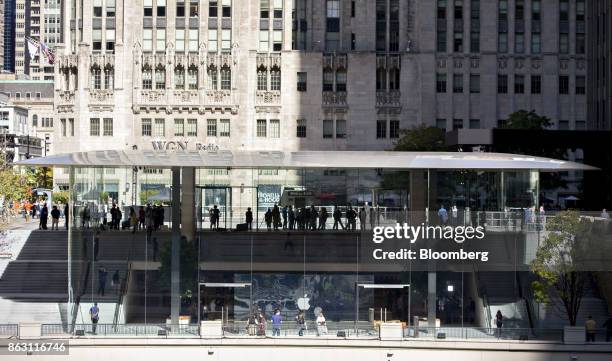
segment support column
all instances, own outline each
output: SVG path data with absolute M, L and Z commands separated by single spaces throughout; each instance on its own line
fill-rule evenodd
M 180 222 L 181 218 L 180 211 L 181 187 L 181 168 L 175 166 L 172 170 L 172 226 L 171 239 L 172 243 L 171 250 L 171 321 L 173 325 L 179 324 L 180 306 L 180 248 L 181 237 Z
M 195 202 L 195 168 L 191 167 L 182 168 L 182 179 L 181 184 L 182 190 L 180 210 L 181 214 L 181 235 L 187 238 L 187 240 L 191 241 L 195 239 L 196 226 L 195 221 L 196 217 L 195 216 L 196 207 Z
M 431 271 L 431 269 L 428 273 L 428 283 L 427 306 L 427 315 L 428 327 L 435 327 L 436 325 L 437 296 L 436 293 L 436 277 L 437 279 L 436 271 Z

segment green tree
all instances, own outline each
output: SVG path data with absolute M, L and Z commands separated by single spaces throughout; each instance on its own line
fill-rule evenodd
M 139 193 L 140 202 L 142 202 L 139 204 L 146 204 L 149 202 L 149 198 L 159 194 L 159 191 L 157 190 L 147 190 Z
M 537 251 L 535 258 L 529 266 L 538 279 L 531 283 L 536 301 L 549 305 L 559 314 L 567 318 L 571 326 L 575 326 L 577 317 L 585 291 L 588 274 L 579 270 L 580 260 L 584 259 L 586 254 L 590 235 L 590 228 L 588 222 L 580 218 L 579 212 L 571 211 L 566 211 L 560 213 L 546 223 L 546 227 L 549 232 Z
M 543 130 L 549 128 L 552 124 L 551 120 L 547 117 L 538 115 L 535 111 L 520 110 L 511 114 L 506 122 L 502 128 L 509 129 L 534 130 Z
M 52 168 L 48 167 L 36 167 L 32 169 L 33 176 L 32 180 L 34 187 L 39 188 L 52 189 L 53 185 L 53 172 Z
M 53 192 L 52 196 L 53 198 L 53 202 L 58 203 L 66 204 L 68 201 L 69 197 L 69 193 L 66 191 L 55 191 L 57 192 Z
M 400 131 L 401 136 L 395 144 L 393 150 L 396 151 L 447 151 L 448 149 L 445 143 L 445 131 L 439 128 L 425 125 L 426 124 L 422 124 L 409 129 L 404 129 Z
M 197 285 L 198 259 L 196 242 L 192 241 L 188 241 L 185 237 L 181 237 L 180 266 L 180 291 L 181 295 L 185 296 L 189 294 L 197 293 Z M 160 262 L 159 277 L 160 286 L 165 287 L 170 287 L 171 283 L 171 270 L 172 248 L 172 242 L 165 242 L 161 248 L 160 253 Z

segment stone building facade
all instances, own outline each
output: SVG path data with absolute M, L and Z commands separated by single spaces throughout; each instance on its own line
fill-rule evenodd
M 56 153 L 109 149 L 132 149 L 153 150 L 158 148 L 280 150 L 377 150 L 390 148 L 402 129 L 424 123 L 448 129 L 498 127 L 512 112 L 522 109 L 533 110 L 552 119 L 557 129 L 586 129 L 586 53 L 585 0 L 261 0 L 257 1 L 235 0 L 84 0 L 62 2 L 64 45 L 58 48 L 55 72 Z

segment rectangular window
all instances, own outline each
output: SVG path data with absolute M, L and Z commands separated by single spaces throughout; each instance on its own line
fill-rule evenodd
M 569 76 L 564 75 L 560 75 L 562 76 L 559 76 L 559 94 L 564 94 L 562 95 L 569 94 Z
M 453 130 L 463 129 L 463 119 L 453 119 Z
M 209 16 L 210 18 L 214 18 L 218 17 L 218 1 L 216 0 L 210 0 L 209 3 Z
M 166 15 L 166 0 L 157 0 L 157 4 L 156 13 L 157 17 L 165 17 Z
M 69 126 L 69 133 L 71 137 L 74 137 L 75 133 L 74 120 L 74 118 L 69 118 L 68 122 Z
M 159 52 L 164 52 L 166 47 L 166 33 L 165 29 L 158 29 L 160 28 L 156 29 L 156 51 Z
M 60 119 L 61 132 L 61 136 L 64 137 L 66 137 L 66 119 Z
M 186 135 L 189 137 L 197 137 L 197 119 L 188 119 L 187 122 Z
M 498 7 L 498 52 L 503 53 L 507 53 L 508 51 L 508 0 L 499 0 Z
M 333 138 L 334 128 L 333 120 L 331 119 L 324 119 L 323 122 L 323 138 Z
M 218 50 L 218 31 L 215 29 L 209 29 L 208 32 L 208 51 L 211 52 L 217 52 Z
M 194 66 L 191 66 L 188 70 L 188 85 L 190 90 L 197 90 L 198 88 L 198 68 Z
M 258 48 L 260 52 L 268 52 L 269 50 L 269 31 L 267 30 L 260 30 L 259 35 L 259 48 Z
M 208 89 L 211 90 L 217 90 L 218 82 L 218 72 L 216 68 L 212 66 L 210 67 L 209 67 L 207 72 L 208 76 Z
M 146 90 L 148 90 L 152 89 L 152 72 L 151 68 L 147 67 L 143 69 L 142 80 L 142 88 Z
M 386 120 L 377 120 L 376 127 L 376 138 L 378 139 L 382 139 L 386 138 L 387 124 Z
M 456 93 L 463 93 L 464 88 L 463 87 L 463 74 L 454 74 L 453 77 L 453 92 Z
M 264 119 L 258 119 L 256 122 L 256 136 L 262 138 L 268 137 L 267 136 L 267 121 Z
M 100 119 L 98 118 L 91 118 L 90 121 L 90 136 L 99 136 L 100 134 Z
M 343 70 L 338 70 L 336 73 L 336 91 L 339 92 L 346 92 L 347 73 Z
M 153 0 L 145 0 L 143 1 L 144 7 L 144 15 L 145 17 L 149 17 L 153 16 Z
M 93 29 L 95 30 L 92 30 L 92 50 L 97 51 L 103 50 L 102 49 L 102 30 L 97 29 Z
M 199 15 L 199 4 L 197 3 L 191 2 L 189 6 L 189 16 L 193 18 L 197 18 Z
M 228 18 L 231 17 L 231 8 L 232 0 L 222 0 L 222 15 L 224 18 Z
M 297 91 L 300 92 L 306 92 L 307 90 L 307 73 L 305 72 L 297 72 Z
M 266 68 L 263 67 L 257 70 L 257 90 L 260 91 L 266 91 L 268 87 L 267 85 L 268 79 L 267 72 Z
M 176 5 L 176 17 L 185 17 L 185 0 L 177 0 Z
M 524 93 L 525 85 L 525 80 L 524 75 L 515 74 L 514 79 L 514 93 L 517 94 L 522 94 Z
M 175 82 L 175 89 L 182 90 L 184 90 L 185 86 L 185 71 L 183 67 L 179 66 L 175 68 L 174 78 Z
M 341 139 L 346 138 L 346 121 L 343 119 L 337 119 L 336 122 L 336 138 Z
M 152 51 L 152 35 L 153 37 L 152 29 L 143 29 L 143 51 L 148 52 Z
M 142 119 L 141 122 L 141 135 L 144 136 L 151 136 L 152 134 L 152 128 L 151 119 Z
M 523 33 L 516 33 L 515 36 L 515 53 L 518 54 L 523 54 L 525 51 L 525 38 Z
M 471 74 L 470 77 L 470 93 L 475 94 L 481 93 L 480 92 L 480 75 L 476 74 Z
M 400 132 L 400 121 L 398 120 L 391 120 L 389 126 L 389 138 L 394 139 L 395 139 L 399 138 Z
M 298 119 L 297 122 L 296 133 L 296 137 L 299 138 L 306 138 L 307 136 L 307 127 L 306 120 L 304 119 Z
M 103 11 L 102 10 L 102 0 L 94 0 L 93 3 L 93 17 L 96 18 L 101 18 L 102 16 Z
M 190 29 L 189 32 L 189 52 L 198 52 L 199 44 L 198 46 L 199 39 L 198 29 Z
M 437 34 L 436 39 L 437 43 L 436 48 L 438 52 L 447 52 L 447 19 L 446 21 L 447 13 L 447 0 L 437 0 L 437 18 L 436 22 L 437 30 Z
M 113 136 L 113 119 L 111 118 L 104 118 L 103 121 L 103 136 Z
M 541 34 L 537 33 L 532 33 L 531 46 L 531 53 L 534 54 L 540 54 L 541 52 Z
M 115 30 L 113 29 L 107 29 L 105 33 L 106 39 L 106 50 L 109 51 L 114 52 L 115 44 Z
M 231 30 L 227 29 L 223 29 L 221 34 L 222 36 L 221 47 L 223 51 L 229 51 L 231 48 Z
M 277 19 L 282 19 L 283 11 L 283 0 L 274 0 L 274 18 Z
M 221 70 L 221 90 L 231 90 L 231 71 L 229 67 L 222 67 Z
M 164 137 L 165 135 L 165 119 L 155 119 L 155 121 L 152 135 L 155 137 Z
M 184 120 L 182 119 L 174 119 L 174 136 L 177 137 L 182 137 L 185 135 L 184 130 Z
M 576 82 L 575 87 L 576 85 L 575 91 L 576 95 L 582 95 L 586 94 L 586 81 L 585 76 L 576 76 Z
M 157 67 L 155 70 L 155 79 L 156 89 L 160 90 L 165 89 L 166 81 L 166 75 L 165 68 L 161 67 Z
M 480 129 L 480 119 L 470 119 L 469 121 L 469 125 L 470 129 Z
M 447 77 L 446 73 L 437 73 L 436 76 L 436 89 L 437 93 L 446 93 L 447 89 Z
M 323 75 L 323 91 L 333 91 L 334 89 L 334 72 L 331 70 L 324 70 Z
M 217 120 L 215 119 L 208 119 L 207 122 L 207 136 L 210 137 L 216 137 L 217 135 Z
M 282 38 L 283 40 L 282 31 L 280 30 L 274 30 L 273 33 L 273 51 L 281 51 L 282 49 Z
M 185 30 L 183 29 L 176 29 L 175 32 L 175 47 L 177 52 L 181 52 L 185 51 Z
M 447 123 L 446 119 L 442 118 L 437 118 L 436 121 L 436 127 L 440 129 L 446 130 Z
M 470 26 L 471 33 L 470 38 L 470 50 L 472 53 L 476 53 L 480 52 L 480 0 L 471 0 L 470 9 L 471 7 Z
M 106 0 L 106 16 L 107 18 L 111 18 L 115 17 L 116 11 L 116 0 Z
M 497 80 L 497 84 L 498 94 L 507 94 L 508 92 L 508 75 L 504 74 L 498 74 Z
M 270 15 L 270 0 L 260 0 L 260 18 L 263 19 L 269 19 Z
M 271 119 L 269 123 L 269 137 L 272 138 L 280 138 L 280 120 L 278 119 Z
M 219 136 L 222 137 L 230 137 L 230 120 L 228 119 L 221 119 L 219 125 Z
M 541 94 L 541 76 L 539 75 L 531 75 L 531 94 Z
M 95 67 L 91 69 L 92 79 L 92 88 L 95 89 L 101 89 L 102 87 L 102 83 L 101 70 L 99 67 Z

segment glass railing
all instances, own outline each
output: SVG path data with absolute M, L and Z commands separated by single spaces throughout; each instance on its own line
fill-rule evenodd
M 18 337 L 19 335 L 19 328 L 17 324 L 0 324 L 0 338 L 7 338 Z

